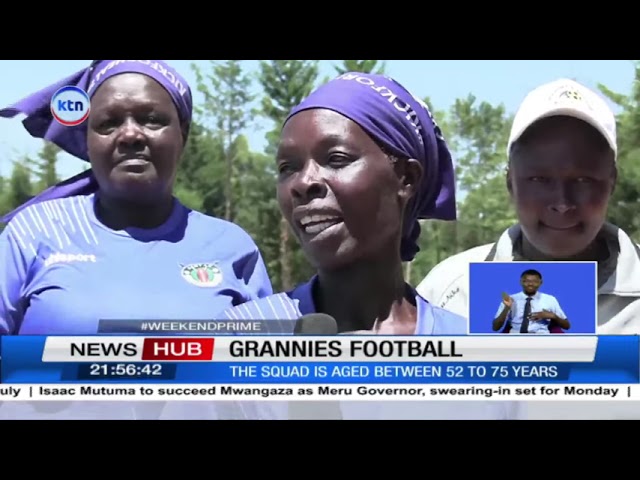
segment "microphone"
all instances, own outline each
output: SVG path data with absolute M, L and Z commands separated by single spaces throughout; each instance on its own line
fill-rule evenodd
M 288 404 L 288 416 L 290 420 L 338 420 L 342 419 L 342 414 L 339 402 L 333 401 L 290 401 Z M 338 328 L 336 320 L 329 315 L 321 313 L 312 313 L 301 317 L 297 321 L 294 328 L 294 335 L 338 335 Z
M 305 315 L 298 319 L 294 327 L 294 335 L 334 335 L 338 334 L 338 328 L 336 320 L 329 315 L 322 313 L 313 313 L 311 314 Z

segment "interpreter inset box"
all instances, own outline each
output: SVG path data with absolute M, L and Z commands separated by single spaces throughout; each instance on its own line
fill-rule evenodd
M 469 334 L 475 334 L 595 334 L 597 322 L 597 262 L 482 262 L 470 264 L 469 279 Z

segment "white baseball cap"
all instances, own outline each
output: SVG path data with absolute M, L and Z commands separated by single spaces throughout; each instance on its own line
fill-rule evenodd
M 573 80 L 563 78 L 543 85 L 536 88 L 527 95 L 521 104 L 515 116 L 512 126 L 507 149 L 508 155 L 512 146 L 532 124 L 544 118 L 555 116 L 569 116 L 586 122 L 598 130 L 606 139 L 609 145 L 617 156 L 616 118 L 602 96 Z

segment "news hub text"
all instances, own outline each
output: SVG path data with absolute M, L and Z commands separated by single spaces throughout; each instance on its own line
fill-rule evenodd
M 431 340 L 366 340 L 352 339 L 346 343 L 342 340 L 305 340 L 293 339 L 287 340 L 233 340 L 228 343 L 228 358 L 256 359 L 295 358 L 326 358 L 330 359 L 363 357 L 368 358 L 426 358 L 430 357 L 447 358 L 460 358 L 464 355 L 457 350 L 455 341 Z M 146 361 L 173 360 L 183 360 L 196 361 L 213 359 L 215 338 L 152 338 L 144 338 L 141 352 L 139 341 L 121 342 L 105 342 L 99 339 L 89 342 L 70 342 L 69 347 L 69 355 L 73 358 L 100 357 L 126 357 L 135 358 L 141 355 L 141 359 Z

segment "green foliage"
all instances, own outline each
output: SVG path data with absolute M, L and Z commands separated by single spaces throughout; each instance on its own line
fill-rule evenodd
M 376 74 L 384 74 L 386 69 L 386 63 L 379 60 L 343 60 L 343 63 L 334 67 L 338 74 L 349 72 L 373 73 Z
M 286 289 L 308 278 L 313 272 L 280 214 L 276 199 L 277 176 L 274 159 L 280 129 L 290 110 L 308 95 L 316 85 L 327 79 L 319 79 L 318 60 L 281 60 L 261 61 L 255 78 L 244 71 L 242 62 L 235 60 L 211 62 L 207 73 L 195 67 L 198 90 L 205 100 L 195 108 L 198 116 L 193 124 L 176 181 L 175 194 L 186 205 L 205 214 L 233 220 L 251 235 L 260 247 L 276 290 Z M 492 241 L 517 219 L 505 187 L 506 145 L 512 116 L 503 105 L 493 105 L 470 94 L 465 98 L 458 99 L 448 109 L 436 108 L 431 98 L 426 98 L 455 156 L 457 167 L 459 218 L 457 222 L 426 221 L 422 223 L 419 254 L 407 270 L 407 276 L 413 284 L 420 281 L 433 266 L 455 253 Z M 618 163 L 618 183 L 610 204 L 609 219 L 636 239 L 640 239 L 640 217 L 637 212 L 640 195 L 640 64 L 636 64 L 636 80 L 629 94 L 613 92 L 601 85 L 600 90 L 622 109 L 617 117 L 619 146 Z M 59 148 L 45 141 L 36 158 L 16 158 L 7 179 L 0 177 L 0 214 L 7 212 L 59 180 L 56 170 Z M 244 136 L 260 117 L 271 123 L 264 152 L 251 151 Z M 334 66 L 336 75 L 347 71 L 384 73 L 386 64 L 379 60 L 345 60 Z

